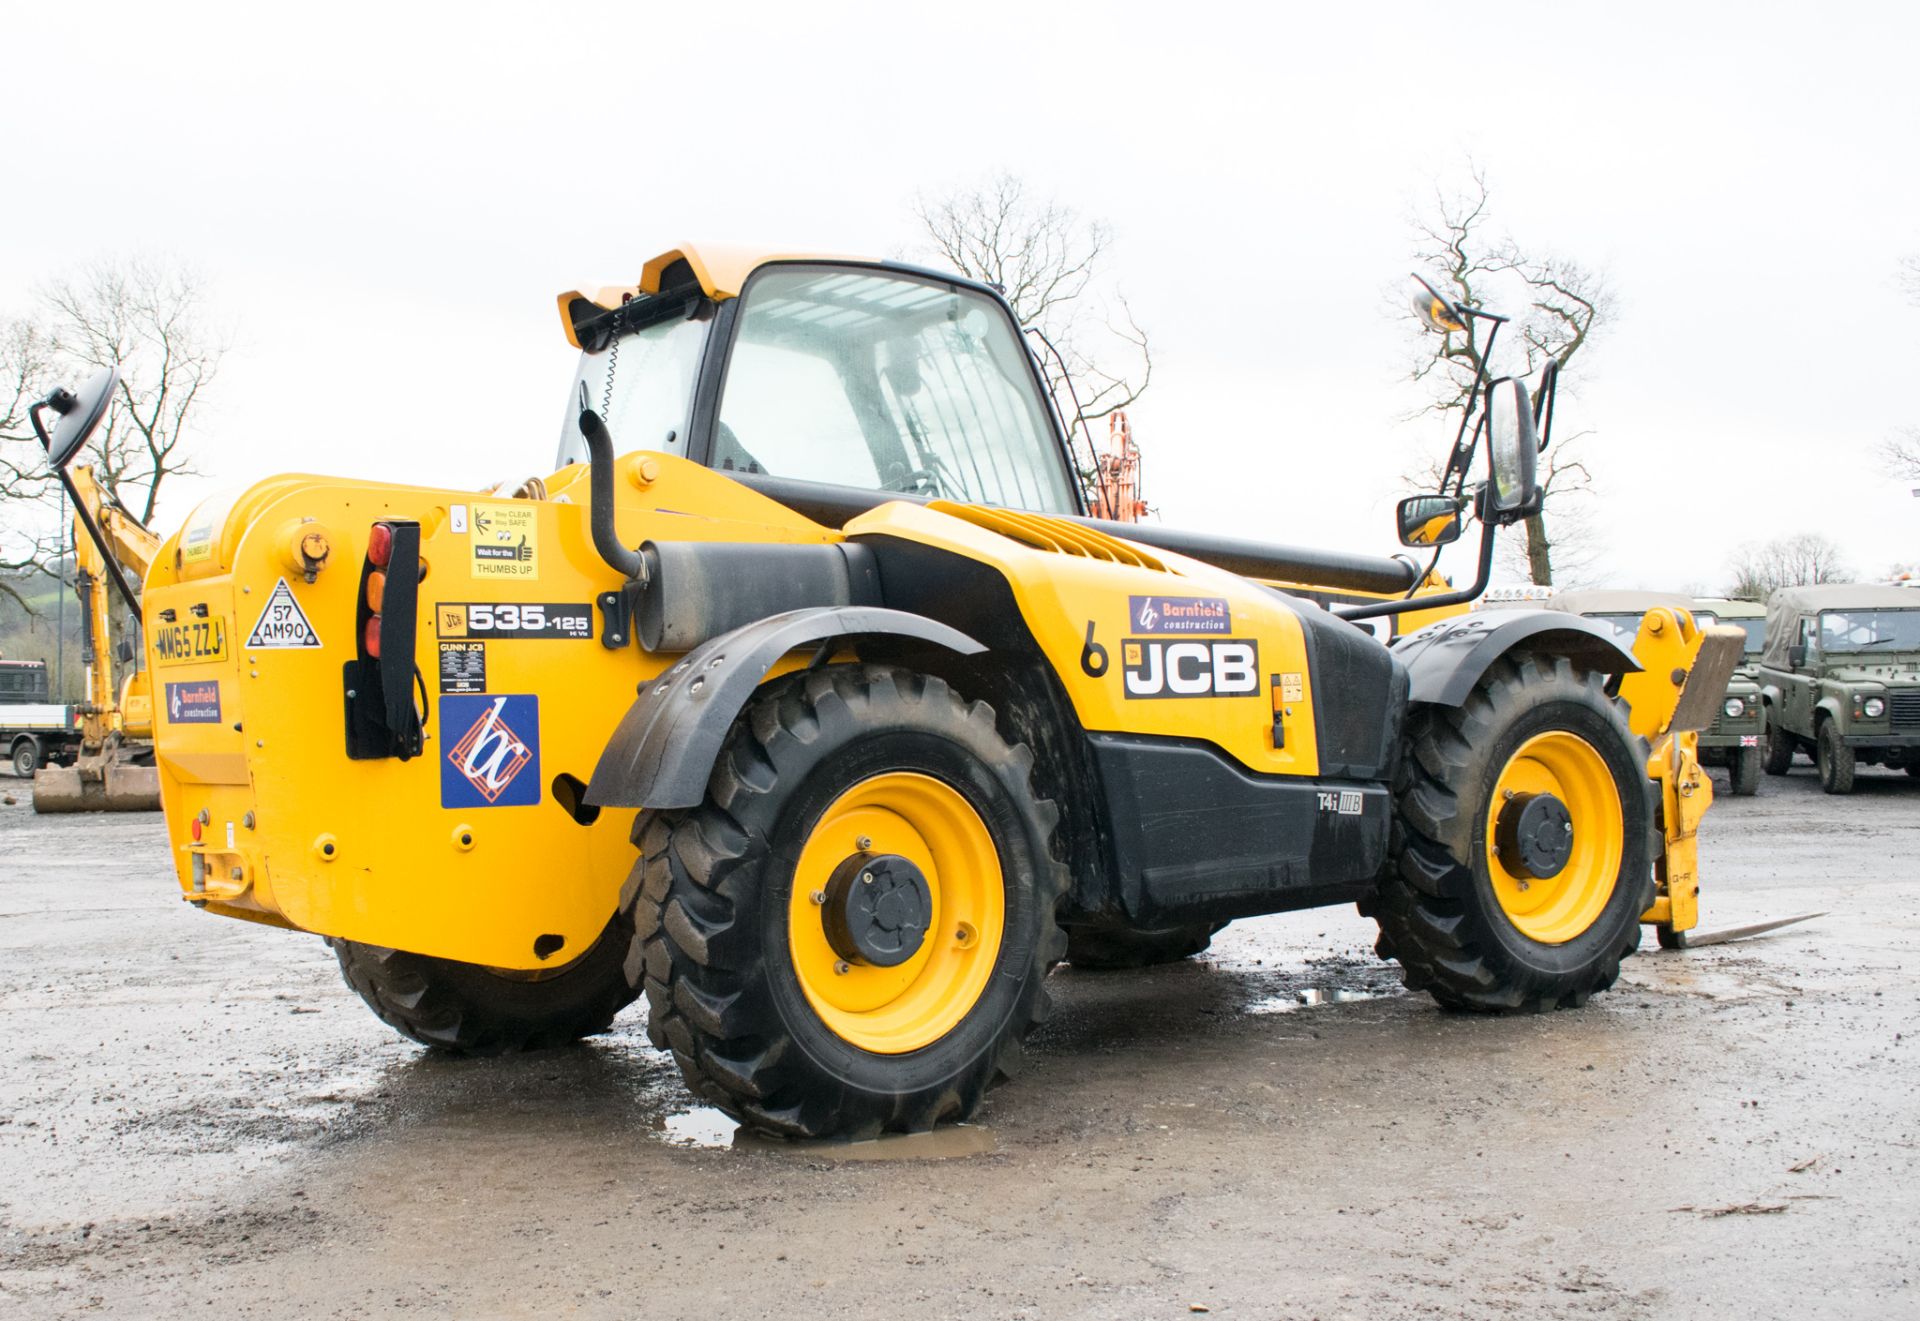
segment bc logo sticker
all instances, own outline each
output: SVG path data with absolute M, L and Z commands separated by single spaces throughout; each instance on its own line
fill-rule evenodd
M 444 808 L 537 805 L 541 796 L 540 782 L 538 699 L 532 695 L 471 696 L 449 695 L 441 698 L 439 712 L 441 727 L 451 744 L 441 763 L 441 801 Z
M 472 575 L 476 577 L 531 579 L 538 576 L 538 541 L 537 510 L 530 505 L 502 505 L 474 504 L 472 508 Z
M 1158 639 L 1126 638 L 1122 642 L 1125 696 L 1134 698 L 1227 697 L 1257 693 L 1259 685 L 1259 665 L 1256 639 L 1223 639 L 1207 641 L 1166 641 Z
M 1230 610 L 1226 599 L 1158 596 L 1129 596 L 1130 621 L 1134 632 L 1161 634 L 1225 634 L 1231 631 Z
M 219 723 L 221 719 L 221 705 L 218 681 L 198 681 L 166 684 L 166 705 L 169 722 L 176 724 L 201 723 Z

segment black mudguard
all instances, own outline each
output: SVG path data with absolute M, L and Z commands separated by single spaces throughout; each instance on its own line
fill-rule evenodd
M 1603 672 L 1618 675 L 1637 672 L 1643 668 L 1609 623 L 1562 612 L 1543 610 L 1499 610 L 1474 613 L 1438 622 L 1396 642 L 1392 652 L 1407 668 L 1410 680 L 1408 696 L 1411 703 L 1457 707 L 1462 705 L 1489 668 L 1503 655 L 1518 648 L 1568 656 Z
M 921 615 L 877 607 L 812 607 L 775 615 L 727 632 L 699 646 L 647 685 L 630 708 L 597 763 L 586 794 L 586 803 L 602 807 L 687 808 L 700 804 L 727 732 L 775 662 L 797 648 L 842 637 L 884 635 L 928 641 L 964 656 L 984 652 L 984 645 L 962 632 Z

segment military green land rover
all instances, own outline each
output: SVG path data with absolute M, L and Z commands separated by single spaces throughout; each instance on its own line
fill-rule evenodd
M 1858 762 L 1905 768 L 1910 775 L 1920 776 L 1920 589 L 1866 584 L 1779 588 L 1769 599 L 1765 646 L 1759 670 L 1766 722 L 1765 771 L 1776 776 L 1787 773 L 1795 751 L 1810 751 L 1826 793 L 1851 793 Z
M 1701 764 L 1728 768 L 1733 796 L 1754 796 L 1760 783 L 1763 727 L 1759 686 L 1745 662 L 1730 680 L 1713 724 L 1698 736 L 1698 754 Z M 1594 589 L 1558 593 L 1547 607 L 1606 621 L 1624 633 L 1630 645 L 1647 610 L 1662 606 L 1690 612 L 1701 626 L 1721 622 L 1744 626 L 1749 621 L 1735 617 L 1722 617 L 1717 606 L 1741 606 L 1758 611 L 1761 607 L 1741 602 L 1700 603 L 1680 594 L 1635 590 Z
M 1741 628 L 1746 634 L 1743 653 L 1713 724 L 1699 736 L 1699 756 L 1704 765 L 1728 767 L 1733 794 L 1744 797 L 1756 793 L 1761 780 L 1765 729 L 1758 674 L 1766 633 L 1766 607 L 1758 602 L 1725 598 L 1696 598 L 1692 606 L 1696 622 L 1705 625 L 1716 623 Z

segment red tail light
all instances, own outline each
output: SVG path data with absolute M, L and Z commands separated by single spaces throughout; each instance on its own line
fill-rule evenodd
M 381 616 L 373 613 L 367 620 L 364 635 L 364 649 L 368 656 L 377 659 L 380 655 L 380 634 Z
M 375 566 L 384 569 L 389 563 L 392 547 L 392 532 L 390 527 L 383 523 L 376 523 L 370 528 L 367 557 Z

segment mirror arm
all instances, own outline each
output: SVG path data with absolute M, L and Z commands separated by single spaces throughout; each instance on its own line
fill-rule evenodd
M 1426 597 L 1408 597 L 1371 603 L 1334 607 L 1330 613 L 1349 621 L 1401 614 L 1411 611 L 1439 608 L 1471 602 L 1485 591 L 1491 576 L 1496 528 L 1492 522 L 1482 522 L 1483 532 L 1475 582 L 1467 589 Z
M 75 486 L 64 464 L 54 465 L 55 472 L 91 540 L 100 553 L 109 577 L 125 603 L 137 625 L 144 625 L 143 612 L 108 541 Z M 40 419 L 40 410 L 51 407 L 53 395 L 30 406 L 29 419 L 37 436 L 50 456 L 53 448 L 52 440 Z

